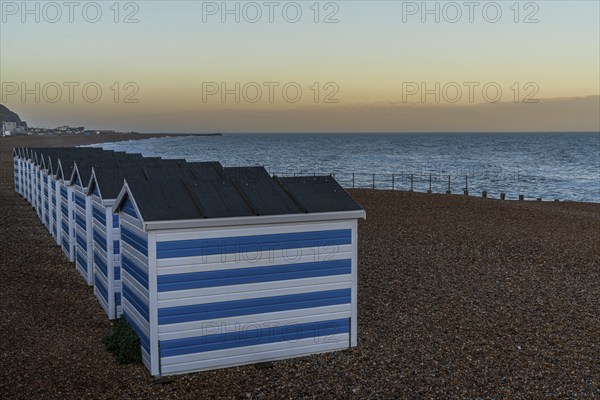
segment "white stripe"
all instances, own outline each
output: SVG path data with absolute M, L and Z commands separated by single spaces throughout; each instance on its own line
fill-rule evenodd
M 104 276 L 104 275 L 99 268 L 98 269 L 94 271 L 94 275 L 95 279 L 99 279 L 102 283 L 107 289 L 108 291 L 108 295 L 110 295 L 110 289 L 108 281 L 108 277 Z
M 350 220 L 340 222 L 291 223 L 261 225 L 247 226 L 234 226 L 226 228 L 184 229 L 157 231 L 157 242 L 184 240 L 215 238 L 224 238 L 242 236 L 253 236 L 267 234 L 278 234 L 333 230 L 348 229 L 352 228 Z
M 134 292 L 138 297 L 144 301 L 147 306 L 148 302 L 148 290 L 142 287 L 140 283 L 138 282 L 125 271 L 122 271 L 122 279 L 123 285 L 127 286 L 130 290 Z
M 124 213 L 125 212 L 120 212 L 119 215 L 120 220 L 120 224 L 125 225 L 132 228 L 129 229 L 136 229 L 140 231 L 145 233 L 143 230 L 143 226 L 141 222 L 137 219 L 134 218 L 129 215 Z
M 321 247 L 316 247 L 282 250 L 247 253 L 218 254 L 205 256 L 180 258 L 162 259 L 157 259 L 157 274 L 160 275 L 221 270 L 260 267 L 275 265 L 282 265 L 330 260 L 335 260 L 350 259 L 352 256 L 352 245 L 341 245 L 328 249 Z
M 148 258 L 136 249 L 128 244 L 121 240 L 120 242 L 121 250 L 121 254 L 127 257 L 136 263 L 140 267 L 146 271 L 148 271 Z
M 291 294 L 297 294 L 350 288 L 352 280 L 350 274 L 343 275 L 267 282 L 249 284 L 225 286 L 158 293 L 158 307 L 161 308 L 190 305 L 214 303 L 224 301 L 242 300 L 277 296 Z
M 292 342 L 281 342 L 252 346 L 248 346 L 173 357 L 162 357 L 161 362 L 161 374 L 166 375 L 228 367 L 254 363 L 278 360 L 348 348 L 349 336 L 346 332 L 345 334 L 333 335 L 326 338 L 324 342 L 315 342 L 315 338 L 302 339 Z
M 243 331 L 263 327 L 272 327 L 286 325 L 292 325 L 313 322 L 319 322 L 346 318 L 350 318 L 351 314 L 351 303 L 347 304 L 276 312 L 233 317 L 165 325 L 159 325 L 159 340 L 169 340 L 186 338 L 231 332 Z

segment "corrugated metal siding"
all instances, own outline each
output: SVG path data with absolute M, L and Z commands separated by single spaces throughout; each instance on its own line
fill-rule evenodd
M 161 373 L 166 375 L 283 358 L 350 347 L 350 336 L 352 309 L 352 265 L 356 244 L 352 242 L 352 224 L 347 222 L 257 226 L 224 229 L 208 229 L 196 232 L 160 231 L 156 232 L 158 311 L 157 318 Z

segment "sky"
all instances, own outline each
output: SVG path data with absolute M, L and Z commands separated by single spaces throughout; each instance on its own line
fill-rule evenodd
M 51 127 L 66 125 L 139 132 L 341 132 L 600 131 L 600 1 L 455 1 L 295 1 L 219 2 L 189 1 L 0 2 L 0 102 L 19 114 L 30 126 Z

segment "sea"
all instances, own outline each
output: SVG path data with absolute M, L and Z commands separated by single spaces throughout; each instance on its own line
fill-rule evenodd
M 447 133 L 409 134 L 405 133 L 325 134 L 253 134 L 245 133 L 216 136 L 190 136 L 155 138 L 95 145 L 108 149 L 159 157 L 192 161 L 219 161 L 225 166 L 264 166 L 270 174 L 281 176 L 320 175 L 332 175 L 346 188 L 368 188 L 441 193 L 464 193 L 466 188 L 469 195 L 480 196 L 486 190 L 488 197 L 498 198 L 504 192 L 507 199 L 515 199 L 522 195 L 529 199 L 594 202 L 600 202 L 600 133 Z

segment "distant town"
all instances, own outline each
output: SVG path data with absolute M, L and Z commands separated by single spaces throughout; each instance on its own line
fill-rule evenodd
M 26 121 L 24 121 L 14 112 L 10 110 L 5 106 L 0 104 L 1 136 L 30 135 L 89 135 L 122 133 L 111 130 L 106 130 L 86 129 L 82 126 L 76 127 L 67 126 L 67 125 L 54 128 L 41 127 L 29 127 Z M 127 132 L 130 133 L 138 133 L 136 132 Z

